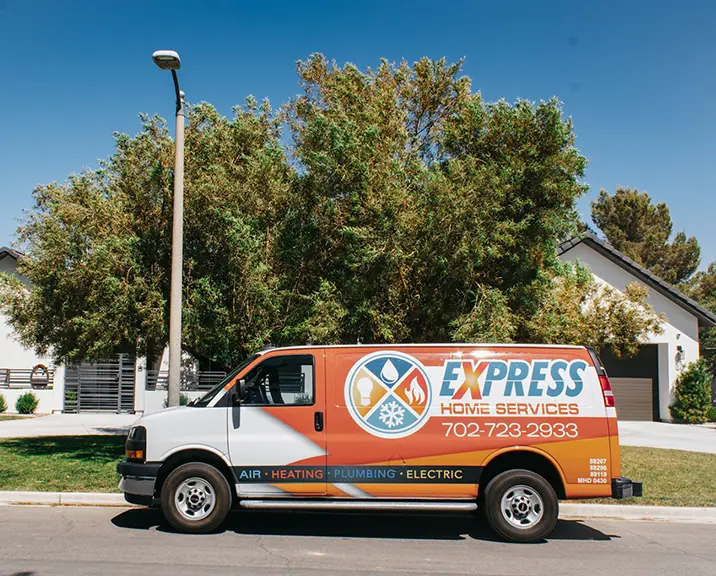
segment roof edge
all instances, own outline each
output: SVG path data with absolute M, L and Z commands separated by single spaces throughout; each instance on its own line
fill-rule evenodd
M 559 257 L 582 243 L 588 245 L 614 263 L 633 275 L 645 284 L 698 318 L 700 327 L 711 327 L 716 326 L 716 315 L 707 309 L 616 249 L 607 242 L 599 238 L 594 234 L 587 231 L 558 245 L 557 250 Z
M 9 256 L 16 260 L 16 261 L 23 257 L 23 254 L 9 247 L 4 246 L 0 248 L 0 260 L 8 256 Z

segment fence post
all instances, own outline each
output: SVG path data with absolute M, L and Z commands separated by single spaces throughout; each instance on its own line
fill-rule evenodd
M 56 366 L 54 370 L 53 383 L 52 403 L 51 408 L 51 413 L 60 413 L 64 411 L 65 397 L 65 373 L 66 371 L 65 362 Z

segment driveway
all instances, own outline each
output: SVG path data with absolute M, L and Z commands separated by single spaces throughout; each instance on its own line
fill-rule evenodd
M 620 421 L 619 428 L 620 444 L 628 446 L 638 446 L 681 450 L 716 454 L 716 427 L 687 425 L 652 422 Z
M 86 413 L 82 414 L 57 414 L 0 422 L 0 438 L 17 437 L 58 436 L 93 435 L 99 435 L 108 434 L 112 435 L 125 434 L 138 416 L 129 414 L 95 413 Z

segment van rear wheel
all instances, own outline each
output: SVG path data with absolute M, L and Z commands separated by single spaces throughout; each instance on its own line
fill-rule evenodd
M 542 476 L 527 470 L 510 470 L 500 474 L 490 481 L 484 493 L 485 516 L 492 529 L 505 539 L 516 542 L 533 542 L 547 537 L 555 527 L 559 513 L 558 499 L 552 486 Z
M 190 533 L 209 533 L 221 525 L 229 512 L 231 504 L 230 488 L 224 476 L 214 467 L 204 463 L 189 463 L 178 467 L 169 474 L 161 489 L 161 508 L 166 519 L 177 530 Z

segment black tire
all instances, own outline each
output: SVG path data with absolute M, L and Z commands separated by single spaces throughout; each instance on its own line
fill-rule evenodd
M 501 473 L 490 481 L 484 493 L 484 514 L 491 528 L 503 538 L 509 541 L 524 543 L 545 539 L 555 527 L 559 513 L 559 505 L 557 496 L 552 486 L 542 476 L 527 470 L 517 469 Z M 506 505 L 504 513 L 502 503 L 504 497 L 510 505 Z M 528 513 L 523 514 L 525 507 Z M 513 502 L 517 509 L 512 507 Z
M 219 527 L 224 521 L 230 509 L 232 500 L 229 484 L 221 472 L 212 466 L 204 463 L 188 463 L 178 467 L 169 474 L 161 489 L 161 507 L 163 514 L 169 523 L 177 530 L 188 533 L 209 533 Z M 213 496 L 214 501 L 213 508 L 205 515 L 205 510 L 209 508 L 199 507 L 195 513 L 197 518 L 190 518 L 178 508 L 177 499 L 177 492 L 182 489 L 181 500 L 185 501 L 184 495 L 186 488 L 191 486 L 204 495 L 203 503 Z M 193 483 L 194 478 L 204 482 L 199 484 Z M 198 503 L 202 502 L 200 495 L 197 499 Z M 185 508 L 191 508 L 188 504 Z

